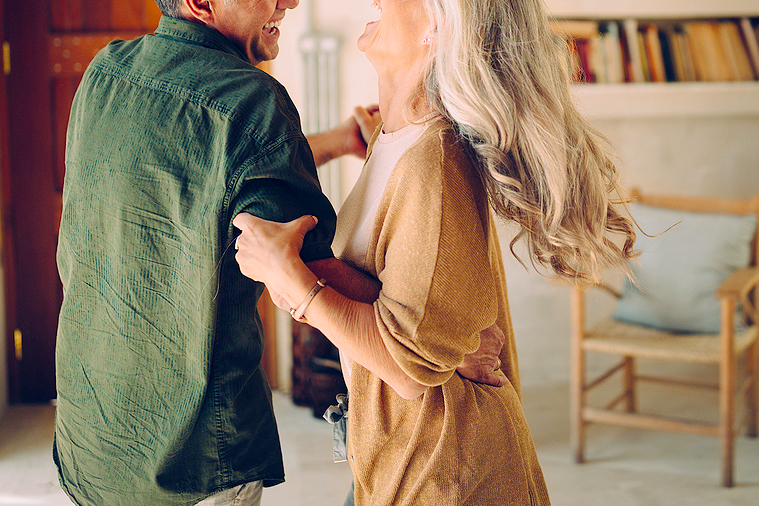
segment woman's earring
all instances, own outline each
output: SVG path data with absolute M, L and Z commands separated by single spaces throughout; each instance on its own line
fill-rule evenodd
M 431 39 L 429 38 L 426 38 L 422 39 L 422 44 L 425 45 L 429 44 L 431 41 Z

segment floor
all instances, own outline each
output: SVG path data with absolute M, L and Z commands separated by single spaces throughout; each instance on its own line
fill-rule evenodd
M 560 384 L 524 386 L 525 412 L 531 427 L 554 506 L 661 506 L 700 505 L 719 506 L 736 505 L 755 506 L 759 504 L 759 439 L 740 438 L 737 443 L 735 487 L 727 490 L 719 486 L 718 443 L 715 438 L 647 432 L 609 427 L 593 427 L 589 432 L 588 462 L 580 466 L 572 463 L 568 442 L 568 385 Z M 331 460 L 331 425 L 312 416 L 310 409 L 295 407 L 284 393 L 275 393 L 275 401 L 284 449 L 287 483 L 264 491 L 263 506 L 341 506 L 350 481 L 350 471 L 346 463 L 334 464 Z M 51 433 L 55 407 L 48 405 L 14 406 L 0 423 L 0 506 L 44 505 L 59 506 L 71 504 L 59 488 L 50 455 Z M 684 410 L 688 399 L 650 391 L 649 397 L 669 400 L 671 407 Z

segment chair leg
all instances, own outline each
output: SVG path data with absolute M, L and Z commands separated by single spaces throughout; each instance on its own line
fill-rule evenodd
M 635 412 L 637 408 L 636 403 L 636 394 L 635 371 L 635 359 L 631 356 L 625 356 L 624 373 L 624 385 L 626 396 L 626 410 L 629 412 Z
M 733 388 L 728 390 L 721 388 L 720 394 L 722 406 L 720 418 L 720 436 L 722 447 L 722 485 L 725 487 L 733 487 L 733 456 L 734 452 L 733 407 Z
M 735 381 L 736 371 L 736 359 L 733 346 L 733 334 L 734 328 L 732 323 L 735 307 L 735 301 L 731 299 L 723 299 L 721 305 L 722 323 L 721 336 L 719 392 L 720 404 L 720 414 L 719 431 L 722 448 L 722 486 L 731 488 L 733 484 L 734 430 Z
M 585 402 L 584 381 L 584 354 L 581 349 L 573 350 L 570 392 L 571 445 L 574 455 L 575 462 L 580 463 L 584 462 L 584 457 L 585 435 L 586 424 L 583 418 L 583 410 Z
M 572 327 L 571 353 L 570 392 L 570 433 L 571 445 L 574 455 L 575 462 L 580 463 L 584 462 L 585 431 L 586 423 L 583 416 L 584 406 L 586 401 L 584 384 L 585 380 L 585 351 L 582 345 L 584 334 L 584 293 L 576 287 L 572 292 L 572 312 L 573 316 Z
M 757 437 L 757 406 L 759 391 L 759 366 L 757 363 L 759 352 L 759 341 L 755 341 L 746 353 L 746 366 L 747 372 L 750 378 L 750 383 L 746 393 L 747 413 L 747 437 Z

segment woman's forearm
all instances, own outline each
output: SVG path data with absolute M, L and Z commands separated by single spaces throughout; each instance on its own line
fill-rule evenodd
M 371 304 L 378 298 L 381 286 L 380 282 L 377 279 L 370 276 L 349 266 L 337 258 L 328 258 L 309 262 L 307 265 L 308 269 L 312 271 L 318 278 L 324 278 L 329 280 L 329 285 L 343 295 L 350 299 Z
M 388 351 L 381 337 L 375 318 L 374 310 L 372 305 L 348 299 L 328 286 L 320 291 L 308 307 L 305 315 L 309 324 L 321 331 L 332 343 L 352 360 L 366 368 L 379 377 L 395 390 L 402 397 L 408 399 L 416 398 L 424 392 L 427 387 L 415 381 L 403 371 Z
M 359 278 L 360 287 L 349 287 L 350 281 L 358 272 L 341 267 L 336 259 L 320 263 L 320 276 L 328 280 L 334 272 L 335 285 L 355 289 L 366 302 L 360 302 L 344 296 L 330 286 L 314 292 L 319 277 L 302 262 L 299 254 L 305 234 L 317 224 L 313 216 L 304 216 L 288 223 L 269 222 L 246 213 L 240 213 L 232 221 L 242 232 L 236 241 L 237 252 L 235 257 L 243 274 L 252 279 L 263 282 L 277 298 L 279 307 L 295 308 L 294 317 L 305 316 L 310 324 L 320 330 L 337 348 L 381 378 L 405 398 L 415 398 L 427 389 L 409 377 L 394 360 L 385 346 L 375 320 L 373 306 L 369 303 L 376 299 L 379 284 L 367 277 Z

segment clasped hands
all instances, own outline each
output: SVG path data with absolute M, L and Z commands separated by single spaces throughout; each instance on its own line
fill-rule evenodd
M 317 225 L 316 217 L 306 215 L 287 223 L 270 222 L 246 213 L 241 213 L 233 219 L 233 225 L 242 231 L 236 240 L 237 251 L 235 257 L 243 274 L 250 278 L 265 284 L 275 305 L 286 311 L 300 303 L 307 294 L 299 291 L 298 284 L 291 282 L 292 277 L 311 275 L 316 278 L 302 262 L 299 255 L 306 233 Z M 505 336 L 499 327 L 494 324 L 480 332 L 480 346 L 475 352 L 465 355 L 463 361 L 457 368 L 457 372 L 462 376 L 474 382 L 495 386 L 503 386 L 507 380 L 500 368 L 501 364 L 499 356 L 505 342 Z

